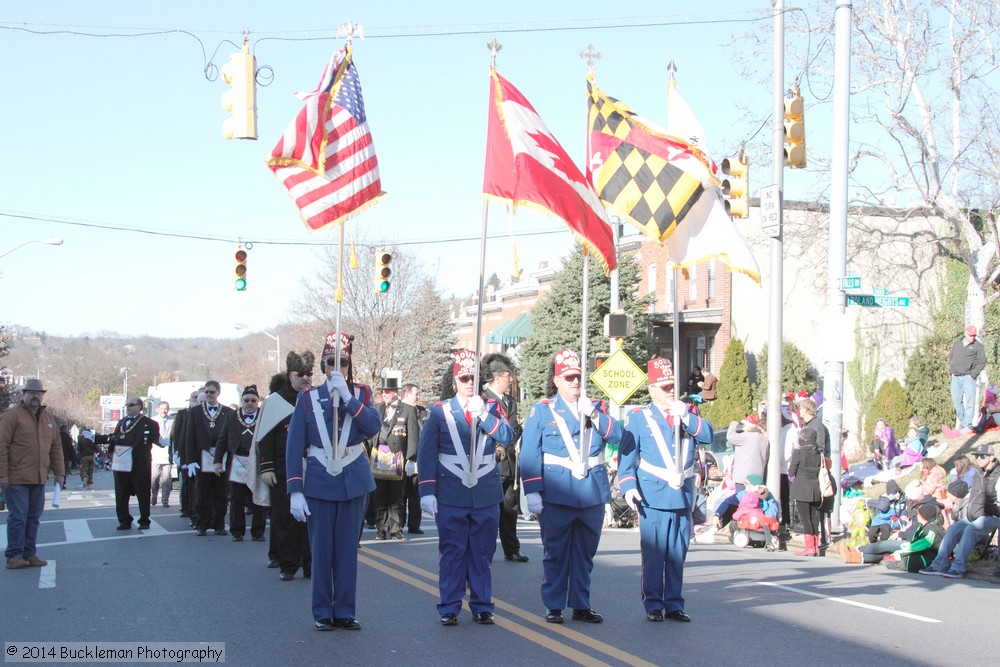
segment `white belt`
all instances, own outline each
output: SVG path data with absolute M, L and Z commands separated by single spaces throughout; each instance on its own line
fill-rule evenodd
M 543 464 L 558 465 L 573 470 L 573 460 L 569 457 L 558 456 L 550 453 L 543 453 Z M 603 458 L 600 456 L 592 456 L 587 459 L 587 468 L 593 468 L 603 464 Z
M 638 468 L 650 473 L 666 482 L 675 488 L 679 488 L 680 484 L 676 483 L 678 479 L 676 470 L 654 465 L 644 460 L 640 460 Z M 694 477 L 694 466 L 684 469 L 682 477 L 686 479 Z
M 439 454 L 438 458 L 440 463 L 453 474 L 460 479 L 465 479 L 465 472 L 461 467 L 468 464 L 468 458 L 454 454 Z M 477 463 L 476 472 L 476 479 L 478 480 L 493 470 L 496 466 L 494 454 L 484 455 Z
M 346 466 L 355 460 L 362 454 L 364 449 L 362 445 L 358 445 L 350 446 L 345 449 L 344 456 L 341 460 L 342 465 Z M 313 446 L 308 447 L 308 456 L 314 457 L 321 463 L 328 459 L 324 448 Z

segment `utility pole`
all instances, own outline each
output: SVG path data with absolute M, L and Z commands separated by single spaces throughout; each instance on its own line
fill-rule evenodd
M 846 332 L 845 315 L 845 294 L 840 288 L 840 281 L 846 274 L 850 91 L 850 65 L 852 0 L 837 0 L 835 15 L 835 54 L 831 186 L 828 259 L 827 314 L 827 332 Z M 832 515 L 832 530 L 838 532 L 842 529 L 840 518 L 841 493 L 839 483 L 842 474 L 841 449 L 843 418 L 844 356 L 828 344 L 824 373 L 823 420 L 830 434 L 834 478 L 837 482 Z
M 784 159 L 784 11 L 783 0 L 771 0 L 774 11 L 774 22 L 772 144 L 772 158 L 773 186 L 777 191 L 777 230 L 773 232 L 770 244 L 770 270 L 768 359 L 767 380 L 767 431 L 770 447 L 767 472 L 768 488 L 777 500 L 781 501 L 780 471 L 782 456 L 781 436 L 782 424 L 782 413 L 780 409 L 782 398 L 781 380 L 782 376 L 783 258 L 783 181 Z

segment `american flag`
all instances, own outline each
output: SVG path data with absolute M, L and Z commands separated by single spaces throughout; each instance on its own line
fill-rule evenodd
M 376 156 L 366 116 L 359 78 L 351 56 L 351 47 L 346 47 L 334 54 L 327 65 L 318 88 L 310 93 L 296 94 L 305 104 L 287 128 L 266 163 L 289 192 L 307 226 L 313 231 L 341 222 L 371 205 L 383 195 Z

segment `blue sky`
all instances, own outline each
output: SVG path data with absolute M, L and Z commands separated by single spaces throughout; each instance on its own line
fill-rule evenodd
M 5 103 L 0 111 L 0 254 L 24 241 L 53 236 L 66 240 L 60 247 L 31 244 L 0 260 L 0 321 L 68 336 L 110 330 L 129 335 L 230 337 L 236 322 L 267 329 L 286 320 L 289 297 L 318 266 L 316 246 L 271 244 L 336 242 L 335 230 L 310 235 L 284 189 L 262 163 L 300 105 L 292 92 L 312 89 L 340 40 L 303 40 L 334 35 L 338 25 L 350 19 L 364 26 L 367 38 L 355 41 L 355 55 L 387 198 L 347 225 L 368 238 L 424 245 L 406 245 L 438 278 L 446 294 L 470 294 L 478 281 L 479 240 L 445 244 L 448 239 L 480 235 L 489 56 L 484 44 L 495 36 L 503 45 L 496 68 L 525 94 L 569 153 L 582 164 L 585 142 L 585 64 L 578 54 L 591 43 L 604 56 L 597 64 L 597 84 L 647 117 L 663 122 L 668 61 L 678 64 L 678 89 L 701 120 L 717 161 L 757 129 L 772 100 L 769 87 L 740 79 L 726 47 L 736 36 L 753 31 L 769 42 L 771 22 L 749 23 L 770 7 L 767 1 L 723 0 L 710 5 L 710 14 L 690 15 L 690 3 L 636 2 L 613 6 L 604 2 L 546 3 L 513 1 L 494 6 L 465 3 L 371 2 L 354 9 L 325 3 L 169 2 L 5 2 L 0 10 L 0 27 L 134 34 L 151 29 L 184 29 L 200 37 L 210 58 L 222 39 L 241 43 L 240 29 L 248 28 L 259 66 L 273 68 L 273 84 L 258 89 L 258 141 L 223 140 L 222 80 L 206 81 L 200 43 L 184 34 L 122 38 L 32 34 L 19 30 L 0 29 L 0 90 Z M 561 223 L 521 210 L 512 221 L 515 232 L 546 229 L 560 233 L 519 239 L 522 265 L 529 268 L 542 258 L 556 260 L 572 242 Z M 250 253 L 247 293 L 232 291 L 232 256 L 238 239 L 258 241 Z M 15 215 L 221 238 L 225 241 L 183 239 L 62 224 Z M 509 240 L 490 241 L 487 273 L 511 274 Z M 506 211 L 490 206 L 490 233 L 507 232 Z M 753 197 L 770 168 L 765 159 L 751 176 Z M 236 47 L 226 43 L 212 60 L 220 67 Z M 810 135 L 810 150 L 824 150 L 822 130 Z M 801 175 L 786 175 L 786 194 Z

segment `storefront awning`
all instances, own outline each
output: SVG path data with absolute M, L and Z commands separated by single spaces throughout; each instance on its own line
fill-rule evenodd
M 508 320 L 504 320 L 487 338 L 487 343 L 492 344 L 501 344 L 501 337 L 506 329 L 511 325 L 512 321 Z
M 529 335 L 534 333 L 534 329 L 531 325 L 531 312 L 526 312 L 521 314 L 516 318 L 505 328 L 500 337 L 500 344 L 515 345 L 519 343 Z

